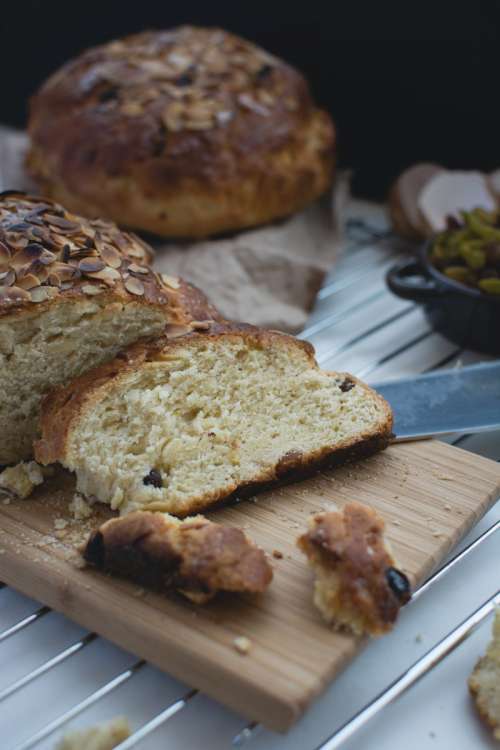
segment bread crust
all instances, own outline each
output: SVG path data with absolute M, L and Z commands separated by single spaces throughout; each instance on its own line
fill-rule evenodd
M 332 181 L 334 132 L 330 116 L 314 106 L 307 83 L 298 71 L 243 39 L 221 30 L 185 26 L 168 31 L 143 32 L 87 51 L 68 63 L 48 79 L 31 101 L 29 127 L 32 146 L 26 164 L 46 193 L 88 216 L 105 214 L 119 223 L 167 236 L 201 237 L 256 225 L 294 213 L 324 192 Z
M 111 519 L 92 533 L 83 550 L 84 559 L 97 568 L 124 576 L 150 588 L 161 591 L 177 590 L 196 603 L 205 603 L 219 591 L 262 593 L 272 581 L 272 569 L 263 551 L 254 545 L 240 529 L 212 522 L 200 516 L 181 522 L 165 514 L 138 511 L 121 518 Z
M 126 349 L 112 361 L 76 379 L 65 387 L 57 389 L 48 394 L 43 403 L 41 421 L 42 437 L 35 445 L 35 459 L 44 465 L 58 461 L 63 463 L 73 423 L 85 409 L 89 408 L 130 371 L 137 369 L 145 362 L 160 361 L 188 341 L 195 346 L 203 346 L 208 338 L 215 339 L 231 336 L 257 347 L 281 346 L 286 347 L 300 347 L 309 360 L 312 368 L 317 368 L 313 347 L 308 343 L 277 332 L 260 329 L 249 325 L 212 322 L 203 330 L 187 332 L 174 331 L 175 338 L 166 336 L 154 341 L 138 343 Z M 315 471 L 364 457 L 385 448 L 391 439 L 393 422 L 391 409 L 382 397 L 376 395 L 383 409 L 384 417 L 382 425 L 376 433 L 369 431 L 332 448 L 328 446 L 308 454 L 296 453 L 283 456 L 278 465 L 262 472 L 252 482 L 236 485 L 224 492 L 206 492 L 197 501 L 193 500 L 180 515 L 190 514 L 208 506 L 238 497 L 248 496 L 260 490 L 269 489 L 276 485 L 306 477 Z M 365 384 L 348 374 L 331 373 L 332 377 L 340 377 L 373 394 Z M 153 504 L 147 507 L 152 510 L 163 510 L 162 506 Z
M 38 314 L 62 302 L 93 299 L 103 306 L 112 302 L 137 303 L 156 307 L 165 311 L 166 323 L 181 323 L 219 316 L 200 290 L 178 278 L 156 273 L 150 265 L 154 255 L 152 248 L 134 234 L 122 232 L 114 223 L 100 219 L 88 220 L 67 211 L 60 205 L 49 200 L 17 191 L 7 191 L 0 194 L 0 318 L 14 320 L 19 316 Z
M 372 635 L 379 635 L 391 630 L 401 606 L 410 599 L 410 589 L 406 577 L 394 568 L 394 560 L 384 543 L 384 521 L 374 510 L 360 503 L 352 502 L 345 505 L 341 512 L 329 512 L 316 515 L 310 521 L 309 530 L 298 538 L 297 544 L 307 557 L 312 567 L 319 573 L 315 588 L 323 587 L 318 605 L 325 619 L 337 626 L 350 628 L 357 634 L 368 633 Z M 387 571 L 393 571 L 390 575 L 396 576 L 398 584 L 406 584 L 399 590 L 390 585 Z

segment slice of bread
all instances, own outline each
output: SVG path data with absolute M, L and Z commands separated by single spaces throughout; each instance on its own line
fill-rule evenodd
M 299 476 L 312 469 L 367 455 L 386 446 L 391 436 L 392 414 L 388 404 L 372 390 L 348 374 L 322 372 L 316 364 L 312 347 L 290 336 L 243 325 L 228 326 L 211 323 L 206 331 L 131 347 L 112 362 L 93 371 L 48 396 L 43 405 L 42 438 L 36 445 L 37 460 L 44 464 L 58 461 L 76 474 L 78 492 L 102 501 L 123 513 L 139 509 L 158 510 L 185 516 L 232 496 L 253 492 L 263 485 Z
M 487 649 L 485 656 L 479 659 L 468 681 L 469 690 L 474 698 L 479 715 L 487 725 L 493 729 L 495 739 L 500 741 L 500 606 L 496 611 L 493 629 L 493 637 Z
M 250 541 L 240 529 L 212 522 L 202 516 L 196 516 L 182 521 L 167 514 L 139 511 L 106 522 L 91 535 L 83 551 L 83 556 L 86 561 L 100 569 L 129 578 L 149 588 L 161 591 L 176 590 L 195 603 L 204 604 L 219 591 L 259 593 L 264 591 L 272 580 L 272 569 L 263 551 Z
M 310 519 L 309 530 L 298 539 L 298 545 L 305 554 L 316 574 L 314 589 L 314 603 L 328 623 L 339 629 L 347 629 L 357 635 L 381 635 L 392 628 L 402 604 L 410 599 L 410 587 L 407 577 L 394 567 L 395 562 L 384 540 L 384 521 L 374 510 L 360 503 L 353 502 L 346 505 L 341 512 L 330 512 L 317 515 Z

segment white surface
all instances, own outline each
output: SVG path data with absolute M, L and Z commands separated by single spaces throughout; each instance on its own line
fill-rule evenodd
M 305 334 L 315 345 L 322 365 L 351 370 L 373 381 L 453 364 L 458 356 L 465 361 L 476 361 L 476 355 L 462 352 L 438 335 L 431 332 L 419 308 L 392 296 L 384 287 L 383 274 L 403 249 L 392 241 L 373 244 L 367 240 L 363 246 L 347 240 L 345 252 L 322 291 Z M 311 750 L 493 593 L 497 591 L 500 576 L 498 561 L 499 536 L 492 536 L 448 576 L 404 611 L 393 634 L 371 643 L 286 737 L 262 730 L 245 746 L 250 750 Z M 466 679 L 489 637 L 490 621 L 422 681 L 344 746 L 349 750 L 449 750 L 494 748 L 495 744 L 475 716 L 467 691 Z M 135 658 L 99 638 L 92 644 L 0 704 L 0 750 L 13 750 L 28 737 L 135 662 Z M 219 750 L 230 747 L 232 736 L 246 724 L 245 720 L 199 694 L 178 714 L 137 746 L 143 750 Z M 70 723 L 70 727 L 84 726 L 124 713 L 136 729 L 187 692 L 188 688 L 147 665 L 130 680 Z M 85 631 L 61 616 L 52 612 L 0 645 L 0 691 L 80 638 Z M 0 632 L 37 609 L 40 605 L 6 588 L 0 590 Z M 500 460 L 500 433 L 465 437 L 460 446 Z M 357 203 L 356 216 L 366 214 L 370 224 L 385 227 L 381 212 Z M 500 517 L 500 503 L 469 534 L 470 541 Z M 54 748 L 60 731 L 35 747 L 44 749 Z

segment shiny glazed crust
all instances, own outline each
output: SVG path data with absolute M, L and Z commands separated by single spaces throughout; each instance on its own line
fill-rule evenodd
M 124 576 L 150 588 L 161 591 L 177 590 L 196 603 L 205 603 L 219 591 L 259 593 L 264 591 L 272 580 L 272 569 L 263 551 L 256 547 L 240 529 L 224 526 L 199 517 L 181 522 L 164 514 L 140 511 L 124 517 L 108 521 L 92 533 L 83 551 L 84 559 L 97 568 Z
M 87 216 L 106 215 L 121 224 L 169 236 L 200 237 L 264 223 L 293 213 L 323 193 L 332 181 L 334 132 L 330 116 L 315 107 L 305 79 L 292 67 L 237 36 L 221 30 L 187 27 L 166 31 L 145 32 L 86 51 L 51 76 L 31 101 L 29 127 L 32 145 L 27 165 L 46 193 Z
M 410 590 L 406 577 L 394 568 L 394 560 L 384 544 L 384 520 L 370 508 L 360 503 L 353 502 L 347 504 L 342 511 L 318 514 L 311 519 L 309 530 L 297 540 L 298 546 L 305 554 L 318 575 L 316 583 L 316 594 L 321 586 L 321 600 L 314 599 L 326 620 L 339 627 L 347 627 L 357 634 L 368 633 L 372 635 L 379 635 L 391 629 L 402 605 L 410 599 Z M 401 586 L 400 590 L 389 584 L 388 571 L 395 571 L 392 575 Z
M 0 318 L 8 315 L 10 320 L 19 315 L 39 313 L 63 301 L 93 298 L 104 304 L 113 301 L 142 303 L 165 309 L 166 321 L 173 324 L 196 320 L 218 317 L 216 310 L 208 302 L 202 292 L 178 278 L 156 273 L 150 266 L 153 256 L 153 249 L 134 234 L 122 232 L 113 222 L 98 219 L 90 221 L 67 211 L 60 205 L 49 200 L 14 191 L 0 193 Z
M 141 368 L 146 362 L 159 361 L 177 347 L 184 347 L 187 341 L 194 347 L 204 345 L 207 337 L 217 340 L 229 337 L 234 337 L 260 347 L 283 347 L 292 354 L 297 346 L 305 352 L 313 369 L 317 367 L 312 346 L 291 336 L 246 325 L 212 322 L 204 326 L 205 330 L 187 332 L 179 327 L 163 338 L 129 347 L 112 361 L 76 379 L 65 387 L 54 390 L 44 400 L 41 419 L 42 437 L 35 445 L 35 456 L 40 463 L 49 464 L 58 461 L 64 462 L 70 433 L 80 414 L 89 408 L 127 372 Z M 217 502 L 229 499 L 234 496 L 244 497 L 282 482 L 296 480 L 308 475 L 315 470 L 339 464 L 369 455 L 385 448 L 392 437 L 392 413 L 388 404 L 364 384 L 351 376 L 332 373 L 332 377 L 344 377 L 355 383 L 372 397 L 379 399 L 385 415 L 385 420 L 378 431 L 368 430 L 332 449 L 328 447 L 309 453 L 296 453 L 285 456 L 270 470 L 265 470 L 250 483 L 240 485 L 226 495 L 218 494 L 215 498 L 207 494 L 189 505 L 188 514 L 193 513 Z

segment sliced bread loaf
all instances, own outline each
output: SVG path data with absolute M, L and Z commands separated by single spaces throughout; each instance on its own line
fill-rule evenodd
M 144 337 L 160 334 L 166 324 L 182 324 L 214 314 L 203 295 L 191 286 L 175 278 L 161 277 L 151 269 L 152 250 L 134 235 L 122 232 L 112 223 L 98 219 L 90 221 L 69 213 L 56 203 L 15 192 L 0 193 L 0 465 L 13 463 L 31 458 L 33 440 L 37 437 L 40 402 L 46 391 L 115 356 L 120 349 Z
M 313 347 L 290 336 L 242 325 L 232 326 L 211 323 L 205 331 L 130 347 L 113 361 L 81 377 L 47 397 L 43 405 L 42 438 L 36 445 L 37 460 L 44 464 L 58 461 L 76 474 L 78 491 L 126 512 L 139 509 L 158 510 L 185 516 L 235 494 L 254 492 L 261 485 L 293 477 L 315 468 L 366 455 L 386 446 L 391 436 L 392 416 L 388 404 L 372 390 L 350 375 L 322 372 L 315 363 Z

